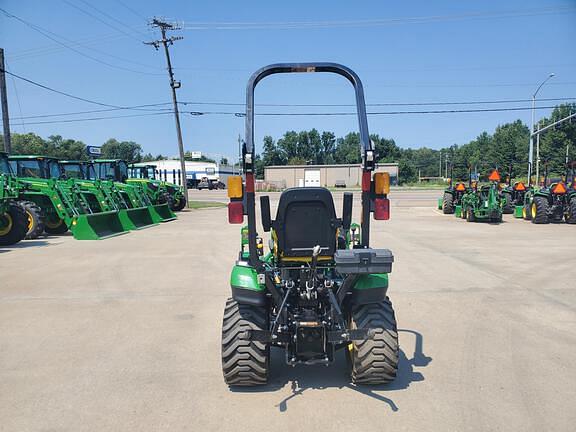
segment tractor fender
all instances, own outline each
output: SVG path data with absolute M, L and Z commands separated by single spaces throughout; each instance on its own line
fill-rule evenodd
M 367 274 L 359 276 L 352 289 L 351 292 L 350 300 L 353 305 L 361 305 L 380 302 L 386 299 L 389 281 L 388 274 Z
M 235 265 L 232 270 L 230 278 L 230 282 L 232 293 L 232 298 L 241 304 L 248 304 L 256 306 L 263 306 L 267 304 L 267 298 L 265 285 L 258 283 L 258 272 L 252 267 L 241 265 Z

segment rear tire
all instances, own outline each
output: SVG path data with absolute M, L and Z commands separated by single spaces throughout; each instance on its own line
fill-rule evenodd
M 353 308 L 350 319 L 352 328 L 369 328 L 377 330 L 374 338 L 361 341 L 354 341 L 348 345 L 348 356 L 351 379 L 353 383 L 373 385 L 391 383 L 397 376 L 399 354 L 398 333 L 394 311 L 390 301 L 387 297 L 383 302 L 357 306 Z
M 454 198 L 452 194 L 448 193 L 444 193 L 443 199 L 442 210 L 444 214 L 452 214 L 454 213 L 454 209 L 453 200 Z
M 522 211 L 522 216 L 524 220 L 529 221 L 532 219 L 531 216 L 531 209 L 529 204 L 524 204 Z
M 568 206 L 568 211 L 566 219 L 567 224 L 576 224 L 576 196 L 575 196 L 570 199 Z
M 26 240 L 35 239 L 42 235 L 44 231 L 45 227 L 44 222 L 44 217 L 41 209 L 38 205 L 33 202 L 29 201 L 20 201 L 19 203 L 23 208 L 26 214 L 27 218 L 27 232 L 25 238 Z
M 548 201 L 545 197 L 537 196 L 533 198 L 531 210 L 532 223 L 539 224 L 549 224 L 548 207 Z
M 512 202 L 512 194 L 509 192 L 503 192 L 502 195 L 502 199 L 506 200 L 505 201 L 505 204 L 502 209 L 503 214 L 510 214 L 514 213 L 514 205 Z
M 2 219 L 2 223 L 0 226 L 0 246 L 9 246 L 17 243 L 25 238 L 28 224 L 26 213 L 22 206 L 15 202 L 9 202 L 7 205 L 6 212 L 0 215 Z
M 474 212 L 471 206 L 466 209 L 466 218 L 467 222 L 475 222 L 476 219 L 475 218 Z
M 175 207 L 171 209 L 174 211 L 179 211 L 183 210 L 186 205 L 186 201 L 183 196 L 176 200 L 173 205 Z
M 45 223 L 45 227 L 44 229 L 47 234 L 54 235 L 60 235 L 65 233 L 69 230 L 64 220 L 60 219 L 57 219 L 57 220 L 53 222 L 46 220 Z
M 254 386 L 266 384 L 268 379 L 270 350 L 269 344 L 262 342 L 248 340 L 244 337 L 247 330 L 255 330 L 268 331 L 268 313 L 267 308 L 241 304 L 229 297 L 226 304 L 223 320 L 222 335 L 222 366 L 225 383 L 231 386 Z

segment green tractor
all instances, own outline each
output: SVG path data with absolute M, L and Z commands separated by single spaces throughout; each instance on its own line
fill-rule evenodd
M 70 230 L 75 238 L 81 240 L 96 240 L 110 237 L 124 233 L 117 211 L 108 211 L 102 212 L 97 208 L 92 208 L 77 185 L 72 182 L 64 181 L 62 172 L 57 159 L 43 156 L 23 155 L 14 155 L 9 157 L 10 164 L 16 175 L 16 182 L 20 201 L 31 204 L 26 206 L 29 216 L 43 226 L 43 231 L 52 235 L 61 235 Z M 29 230 L 28 238 L 32 236 Z
M 181 211 L 186 205 L 186 201 L 183 188 L 178 185 L 156 178 L 157 168 L 155 165 L 146 165 L 142 166 L 130 165 L 128 183 L 138 183 L 143 185 L 147 190 L 153 202 L 167 202 L 172 211 Z
M 515 176 L 514 165 L 510 163 L 508 172 L 506 186 L 500 191 L 500 195 L 503 205 L 502 209 L 504 214 L 513 214 L 515 218 L 521 218 L 523 217 L 526 195 L 531 193 L 532 187 L 528 181 L 528 185 L 521 181 L 516 181 L 512 184 L 512 180 Z
M 461 217 L 469 222 L 477 222 L 486 221 L 492 223 L 498 223 L 502 222 L 502 203 L 499 192 L 500 182 L 500 175 L 495 168 L 488 177 L 488 184 L 478 184 L 478 182 L 471 182 L 471 188 L 462 196 L 462 212 Z
M 267 382 L 271 365 L 270 348 L 275 347 L 284 350 L 287 365 L 331 365 L 339 351 L 347 355 L 350 380 L 358 384 L 383 384 L 392 382 L 397 375 L 399 352 L 397 325 L 393 308 L 388 296 L 388 278 L 394 258 L 390 250 L 370 248 L 370 216 L 377 220 L 387 220 L 389 216 L 389 178 L 386 172 L 374 174 L 376 155 L 369 137 L 363 90 L 359 77 L 347 67 L 333 63 L 302 63 L 269 65 L 255 72 L 248 82 L 246 108 L 246 141 L 243 147 L 244 184 L 241 176 L 230 177 L 228 181 L 228 218 L 230 223 L 243 224 L 247 215 L 247 228 L 242 229 L 242 246 L 236 263 L 232 269 L 230 281 L 232 293 L 225 306 L 222 330 L 222 367 L 225 382 L 230 386 L 258 386 Z M 290 188 L 280 194 L 276 216 L 272 220 L 269 196 L 260 196 L 261 219 L 263 230 L 270 233 L 269 252 L 264 254 L 264 242 L 257 232 L 255 197 L 254 90 L 259 81 L 268 75 L 293 72 L 331 72 L 347 78 L 354 86 L 359 123 L 362 160 L 361 225 L 351 234 L 353 193 L 344 193 L 341 218 L 336 214 L 333 196 L 328 189 L 320 187 Z
M 450 176 L 448 182 L 448 187 L 444 190 L 443 197 L 438 199 L 438 210 L 442 210 L 443 214 L 454 214 L 458 217 L 460 217 L 462 208 L 462 198 L 465 193 L 470 190 L 470 175 L 468 166 L 459 164 L 450 164 Z M 456 177 L 458 180 L 454 182 L 455 170 L 456 168 Z M 464 173 L 467 173 L 466 180 L 464 180 Z
M 144 205 L 134 207 L 129 199 L 115 186 L 114 182 L 102 181 L 97 179 L 94 167 L 91 162 L 81 161 L 68 161 L 58 161 L 61 168 L 66 179 L 75 183 L 78 187 L 89 203 L 91 207 L 100 209 L 100 211 L 117 211 L 122 225 L 125 231 L 136 230 L 157 225 L 158 222 L 154 220 L 154 212 Z
M 7 154 L 0 152 L 0 246 L 9 246 L 17 243 L 25 238 L 28 230 L 28 218 L 25 209 L 18 201 L 18 193 L 14 186 L 11 170 L 8 160 Z
M 139 182 L 129 182 L 128 171 L 128 165 L 125 161 L 117 159 L 112 159 L 108 160 L 102 159 L 92 161 L 94 166 L 96 178 L 106 183 L 117 190 L 132 207 L 140 207 L 144 206 L 148 207 L 152 214 L 154 222 L 168 222 L 176 219 L 176 216 L 170 208 L 166 194 L 163 199 L 152 199 L 149 189 L 145 183 Z
M 534 189 L 531 193 L 526 195 L 525 202 L 524 219 L 529 220 L 536 224 L 558 223 L 564 221 L 569 224 L 576 224 L 576 172 L 575 168 L 576 163 L 566 164 L 566 170 L 563 180 L 548 182 L 548 163 L 545 164 L 544 186 L 538 189 Z

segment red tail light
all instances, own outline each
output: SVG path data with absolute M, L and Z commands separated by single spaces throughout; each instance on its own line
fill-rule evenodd
M 552 192 L 555 194 L 565 194 L 567 191 L 565 186 L 563 183 L 559 183 L 553 188 Z
M 244 220 L 243 203 L 242 201 L 233 201 L 228 203 L 228 220 L 230 224 L 242 224 Z
M 390 220 L 390 203 L 388 198 L 376 198 L 374 201 L 374 220 Z

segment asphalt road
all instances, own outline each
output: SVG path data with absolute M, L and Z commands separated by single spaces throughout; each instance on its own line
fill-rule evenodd
M 437 193 L 393 192 L 394 205 L 390 222 L 373 222 L 372 245 L 391 248 L 396 256 L 389 294 L 395 306 L 400 329 L 401 359 L 399 376 L 391 386 L 357 387 L 349 384 L 343 357 L 330 367 L 287 367 L 280 353 L 274 353 L 271 383 L 265 388 L 232 392 L 223 382 L 220 366 L 220 338 L 222 311 L 229 292 L 228 277 L 239 246 L 239 227 L 227 225 L 225 208 L 183 212 L 177 221 L 102 241 L 81 242 L 67 236 L 28 241 L 0 251 L 0 431 L 292 431 L 315 430 L 346 431 L 572 431 L 576 422 L 576 226 L 562 225 L 538 226 L 506 216 L 502 225 L 474 224 L 440 214 L 433 207 Z M 212 199 L 223 192 L 201 191 L 203 199 Z

